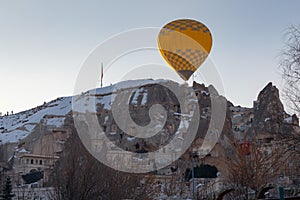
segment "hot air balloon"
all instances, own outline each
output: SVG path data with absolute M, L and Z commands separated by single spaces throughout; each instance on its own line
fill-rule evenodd
M 180 76 L 183 80 L 187 81 L 190 77 L 201 65 L 207 57 L 211 49 L 212 45 L 212 36 L 209 30 L 205 25 L 200 22 L 190 19 L 180 19 L 171 22 L 165 25 L 160 31 L 158 37 L 158 46 L 161 54 L 166 61 Z

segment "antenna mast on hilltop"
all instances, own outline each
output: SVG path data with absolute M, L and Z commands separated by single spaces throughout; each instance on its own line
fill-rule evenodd
M 103 83 L 103 63 L 101 63 L 101 80 L 100 85 L 102 89 Z

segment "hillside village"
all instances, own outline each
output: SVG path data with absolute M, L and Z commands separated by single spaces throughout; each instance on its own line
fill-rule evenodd
M 78 116 L 80 112 L 94 113 L 102 130 L 92 137 L 90 146 L 95 155 L 105 156 L 105 160 L 113 160 L 117 158 L 119 162 L 128 164 L 135 171 L 152 169 L 151 158 L 141 158 L 127 152 L 141 153 L 146 156 L 148 152 L 157 151 L 157 159 L 162 154 L 170 151 L 170 155 L 177 157 L 177 149 L 181 145 L 164 148 L 171 138 L 177 137 L 178 142 L 184 142 L 184 135 L 188 133 L 189 129 L 184 128 L 181 119 L 186 119 L 186 123 L 193 124 L 184 114 L 175 96 L 168 90 L 160 85 L 161 81 L 172 84 L 165 80 L 136 80 L 118 84 L 117 91 L 114 85 L 85 92 L 76 97 L 62 97 L 27 111 L 0 117 L 0 168 L 2 183 L 7 175 L 11 177 L 15 199 L 52 199 L 57 191 L 52 179 L 56 176 L 54 172 L 66 151 L 68 141 L 76 132 L 74 117 Z M 212 112 L 211 94 L 209 88 L 202 84 L 194 82 L 192 88 L 196 97 L 200 115 L 197 133 L 190 147 L 172 164 L 144 175 L 143 177 L 151 177 L 151 187 L 159 185 L 160 189 L 151 194 L 151 199 L 192 199 L 215 199 L 224 195 L 224 199 L 241 199 L 245 188 L 247 199 L 263 198 L 273 196 L 278 197 L 278 188 L 283 187 L 286 197 L 296 196 L 300 194 L 299 120 L 296 115 L 287 114 L 279 97 L 279 90 L 271 83 L 266 85 L 253 102 L 253 107 L 249 108 L 234 105 L 219 94 L 216 98 L 226 100 L 225 122 L 218 141 L 211 151 L 205 152 L 199 148 L 204 141 L 205 135 L 209 128 Z M 115 93 L 130 91 L 134 91 L 127 100 L 131 117 L 138 124 L 145 126 L 150 122 L 148 113 L 151 106 L 157 104 L 162 104 L 167 111 L 167 121 L 162 126 L 158 135 L 150 138 L 138 138 L 121 130 L 114 119 L 111 108 L 113 103 Z M 84 98 L 86 102 L 93 102 L 86 104 L 83 111 L 76 109 L 72 103 L 76 98 Z M 107 138 L 115 145 L 103 147 L 103 138 Z M 171 192 L 162 188 L 173 188 Z M 159 162 L 165 162 L 163 156 Z M 129 129 L 133 134 L 136 129 Z M 117 150 L 116 146 L 123 151 Z

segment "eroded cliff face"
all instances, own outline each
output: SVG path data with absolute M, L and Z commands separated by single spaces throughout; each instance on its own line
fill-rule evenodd
M 259 94 L 256 101 L 254 103 L 254 125 L 258 125 L 261 122 L 268 121 L 279 122 L 277 123 L 282 122 L 286 113 L 285 113 L 282 102 L 280 100 L 279 96 L 279 92 L 275 85 L 274 87 L 271 82 L 267 84 L 267 85 Z
M 127 101 L 129 105 L 120 109 L 118 115 L 122 115 L 126 116 L 126 110 L 128 108 L 131 119 L 135 122 L 137 126 L 147 126 L 150 122 L 149 111 L 152 106 L 157 104 L 162 105 L 167 112 L 167 120 L 165 124 L 157 124 L 161 130 L 159 133 L 152 137 L 143 139 L 131 136 L 136 133 L 136 129 L 133 124 L 132 127 L 128 127 L 128 133 L 122 130 L 114 119 L 111 109 L 106 109 L 101 103 L 97 104 L 97 115 L 99 123 L 108 138 L 124 150 L 136 152 L 147 152 L 156 150 L 167 143 L 174 135 L 179 126 L 179 119 L 177 114 L 180 114 L 180 105 L 174 94 L 165 87 L 158 84 L 151 84 L 135 88 Z M 121 123 L 129 126 L 130 121 L 127 117 L 123 117 Z M 158 117 L 164 117 L 159 113 L 157 113 Z
M 249 137 L 257 137 L 259 138 L 268 137 L 271 139 L 278 138 L 292 134 L 299 128 L 299 123 L 298 119 L 296 115 L 290 115 L 285 112 L 284 108 L 279 96 L 279 92 L 277 88 L 270 83 L 268 83 L 266 87 L 260 92 L 256 101 L 254 101 L 253 112 L 253 123 L 252 123 L 248 133 L 247 133 Z
M 147 138 L 137 138 L 123 131 L 118 125 L 114 119 L 111 108 L 113 101 L 113 89 L 108 87 L 96 90 L 92 92 L 83 93 L 80 97 L 95 100 L 95 110 L 88 110 L 91 109 L 88 105 L 84 109 L 90 112 L 95 112 L 97 116 L 97 120 L 105 134 L 114 144 L 126 151 L 145 153 L 154 151 L 164 147 L 172 138 L 184 139 L 176 134 L 179 129 L 184 128 L 180 121 L 183 114 L 177 98 L 170 90 L 154 81 L 149 81 L 145 82 L 131 84 L 130 87 L 122 86 L 121 91 L 126 93 L 129 89 L 133 91 L 127 100 L 129 113 L 132 120 L 137 124 L 141 126 L 145 126 L 150 123 L 149 111 L 152 106 L 158 104 L 162 105 L 167 112 L 167 120 L 165 124 L 161 125 L 159 133 L 153 137 Z M 217 94 L 213 94 L 218 99 L 227 101 L 226 108 L 225 121 L 218 141 L 212 149 L 206 152 L 205 162 L 210 163 L 226 173 L 226 166 L 224 166 L 223 161 L 231 157 L 235 148 L 238 144 L 246 141 L 250 142 L 256 138 L 269 140 L 274 140 L 279 138 L 279 136 L 291 134 L 299 132 L 298 119 L 295 115 L 291 116 L 286 113 L 280 100 L 278 89 L 270 83 L 259 93 L 257 100 L 254 103 L 253 108 L 244 108 L 239 106 L 235 106 L 223 97 Z M 7 130 L 3 125 L 2 134 L 14 133 L 20 130 L 18 127 L 27 127 L 32 117 L 35 123 L 28 136 L 13 143 L 11 149 L 15 146 L 19 150 L 27 151 L 34 154 L 49 155 L 56 155 L 63 151 L 64 144 L 68 137 L 75 128 L 72 117 L 74 113 L 71 110 L 72 104 L 69 98 L 62 98 L 44 105 L 41 109 L 34 112 L 27 116 L 19 115 L 14 115 L 20 119 L 3 120 L 3 124 L 10 122 L 15 123 L 13 127 L 17 127 L 16 130 Z M 199 122 L 196 137 L 191 145 L 182 157 L 187 163 L 183 167 L 188 167 L 190 160 L 190 152 L 199 151 L 206 135 L 211 121 L 212 109 L 211 93 L 205 85 L 194 82 L 192 88 L 199 106 Z M 12 155 L 14 151 L 6 150 L 5 156 L 1 156 L 4 160 Z M 133 128 L 128 130 L 133 133 L 137 130 Z M 56 111 L 50 109 L 55 109 L 63 112 L 56 114 Z M 177 89 L 181 89 L 180 84 Z M 125 119 L 124 124 L 128 123 Z
M 31 153 L 31 154 L 51 156 L 56 155 L 63 151 L 64 145 L 71 133 L 71 130 L 75 127 L 73 122 L 71 113 L 66 114 L 68 115 L 62 116 L 56 116 L 48 115 L 44 116 L 42 120 L 38 123 L 29 136 L 21 140 L 18 145 L 18 149 L 23 149 Z M 50 123 L 55 120 L 57 123 Z
M 183 111 L 175 95 L 168 89 L 158 84 L 152 84 L 150 85 L 135 87 L 128 101 L 129 112 L 132 119 L 137 124 L 141 126 L 145 126 L 150 123 L 149 113 L 149 109 L 156 104 L 162 105 L 167 110 L 167 121 L 161 128 L 157 135 L 149 138 L 143 138 L 133 137 L 131 133 L 127 133 L 120 128 L 115 120 L 110 108 L 101 103 L 97 104 L 97 113 L 98 121 L 107 138 L 117 146 L 126 151 L 141 153 L 153 152 L 159 149 L 164 149 L 165 145 L 171 140 L 175 138 L 184 142 L 185 139 L 184 134 L 189 134 L 188 130 L 184 131 L 184 123 L 180 122 L 182 118 L 192 117 Z M 217 102 L 221 101 L 225 102 L 224 107 L 224 123 L 220 132 L 219 140 L 209 148 L 207 147 L 203 149 L 201 147 L 210 125 L 212 114 L 212 109 L 211 94 L 208 88 L 202 84 L 193 83 L 192 91 L 196 97 L 195 101 L 199 106 L 199 121 L 197 125 L 192 121 L 188 123 L 191 127 L 196 125 L 197 129 L 196 136 L 190 147 L 186 150 L 184 154 L 181 158 L 181 172 L 185 171 L 186 168 L 190 167 L 190 153 L 194 152 L 202 156 L 207 154 L 206 163 L 216 165 L 225 175 L 226 168 L 222 162 L 233 155 L 233 146 L 235 142 L 234 136 L 232 132 L 231 113 L 229 106 L 233 105 L 223 97 L 217 94 L 213 94 Z M 178 168 L 178 163 L 174 163 L 169 167 Z M 128 130 L 134 133 L 136 128 L 133 128 Z M 125 117 L 123 124 L 129 123 Z M 106 98 L 98 95 L 98 98 Z M 121 115 L 122 111 L 121 109 L 119 114 Z M 214 113 L 217 115 L 222 113 Z M 181 86 L 176 86 L 180 89 Z M 88 127 L 87 123 L 85 126 Z
M 0 116 L 0 144 L 3 148 L 3 151 L 0 151 L 0 160 L 5 162 L 15 154 L 21 151 L 23 152 L 32 151 L 33 145 L 37 140 L 47 134 L 52 133 L 52 130 L 59 129 L 64 126 L 66 117 L 71 110 L 72 101 L 72 97 L 62 97 L 49 102 L 26 111 L 5 116 Z M 26 142 L 22 141 L 26 139 Z M 24 144 L 27 147 L 23 147 Z
M 129 99 L 129 109 L 130 115 L 137 125 L 144 126 L 150 123 L 149 113 L 149 109 L 154 105 L 158 104 L 163 105 L 167 112 L 167 120 L 161 131 L 156 135 L 150 138 L 142 139 L 136 138 L 131 136 L 120 129 L 115 121 L 112 113 L 110 109 L 105 109 L 104 104 L 97 104 L 97 114 L 99 122 L 107 137 L 121 148 L 131 151 L 138 152 L 152 152 L 165 145 L 176 135 L 177 130 L 183 126 L 180 122 L 180 118 L 185 114 L 181 112 L 180 104 L 173 93 L 166 88 L 157 84 L 153 84 L 136 88 Z M 203 140 L 206 135 L 209 126 L 211 115 L 211 105 L 210 94 L 207 87 L 202 84 L 194 83 L 193 88 L 199 108 L 200 118 L 196 137 Z M 224 127 L 221 136 L 221 141 L 226 141 L 225 144 L 233 140 L 233 135 L 231 129 L 231 118 L 229 109 L 226 109 L 226 115 Z M 199 142 L 194 144 L 190 147 L 194 149 L 200 148 Z M 130 131 L 134 132 L 134 128 Z

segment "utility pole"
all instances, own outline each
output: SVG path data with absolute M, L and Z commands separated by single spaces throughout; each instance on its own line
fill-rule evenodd
M 191 159 L 192 165 L 192 187 L 193 199 L 195 199 L 195 188 L 194 173 L 194 160 L 192 155 Z
M 194 170 L 194 158 L 197 157 L 197 153 L 195 152 L 191 152 L 190 155 L 192 166 L 192 191 L 193 199 L 195 199 L 195 182 L 194 177 L 195 179 Z
M 100 85 L 102 89 L 103 83 L 103 63 L 101 63 L 101 82 Z

